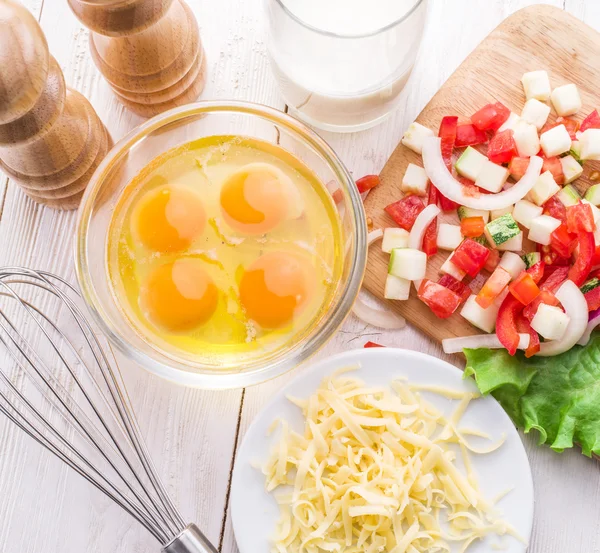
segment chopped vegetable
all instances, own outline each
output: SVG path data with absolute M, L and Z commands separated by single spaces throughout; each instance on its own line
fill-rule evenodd
M 540 304 L 544 303 L 545 304 L 553 306 L 558 306 L 559 302 L 552 292 L 542 289 L 537 297 L 529 304 L 523 309 L 523 315 L 530 321 L 532 320 L 536 313 Z
M 564 184 L 565 180 L 565 176 L 563 172 L 563 168 L 561 162 L 561 158 L 557 156 L 547 157 L 542 154 L 543 160 L 542 173 L 549 171 L 552 175 L 556 183 L 560 185 Z
M 574 251 L 577 244 L 576 241 L 576 235 L 570 233 L 566 224 L 563 223 L 553 231 L 550 237 L 550 247 L 561 256 L 568 258 Z
M 496 247 L 519 235 L 521 231 L 512 214 L 506 214 L 491 221 L 485 226 L 485 235 L 489 243 L 492 247 Z
M 455 338 L 451 338 L 442 340 L 442 346 L 445 353 L 449 354 L 461 352 L 465 349 L 480 349 L 485 348 L 486 350 L 503 349 L 504 347 L 497 334 L 487 334 L 483 335 L 477 335 Z M 529 334 L 523 333 L 518 334 L 518 341 L 517 345 L 518 349 L 524 349 L 528 348 L 530 340 Z
M 571 147 L 571 138 L 565 126 L 561 124 L 541 134 L 540 139 L 540 145 L 544 153 L 547 157 L 556 156 L 569 151 Z
M 438 318 L 447 318 L 453 314 L 462 302 L 461 297 L 449 289 L 428 279 L 424 279 L 419 288 L 418 296 L 432 311 Z
M 538 334 L 532 327 L 529 320 L 526 319 L 523 313 L 517 314 L 516 323 L 517 329 L 519 333 L 523 333 L 528 334 L 530 339 L 529 344 L 525 351 L 525 357 L 529 358 L 536 354 L 540 351 L 540 340 Z
M 514 130 L 515 125 L 520 121 L 520 116 L 513 112 L 511 112 L 508 118 L 502 126 L 498 129 L 498 133 L 502 132 L 506 130 Z
M 426 254 L 419 250 L 407 248 L 394 248 L 391 252 L 390 260 L 388 269 L 388 273 L 400 278 L 411 280 L 420 280 L 425 277 L 427 258 Z
M 471 116 L 471 121 L 476 128 L 482 131 L 496 131 L 506 122 L 510 115 L 510 110 L 501 103 L 497 102 L 494 104 L 488 104 Z
M 521 269 L 524 270 L 530 268 L 540 261 L 541 261 L 541 254 L 538 252 L 530 252 L 520 257 L 525 266 Z M 521 271 L 512 277 L 516 278 Z M 509 254 L 504 254 L 507 255 Z
M 462 125 L 458 125 L 456 131 L 456 138 L 455 147 L 464 147 L 487 143 L 488 139 L 486 133 L 478 129 L 473 124 L 466 124 Z
M 566 116 L 576 114 L 582 106 L 582 102 L 577 88 L 575 84 L 568 84 L 556 88 L 552 91 L 551 98 L 552 103 L 556 111 L 559 116 Z
M 449 170 L 451 169 L 452 163 L 452 156 L 457 134 L 458 118 L 457 116 L 447 116 L 442 118 L 438 135 L 441 140 L 441 145 L 442 155 Z
M 513 133 L 513 137 L 520 157 L 527 157 L 536 155 L 540 148 L 540 140 L 538 134 L 537 128 L 533 125 L 521 119 L 515 126 Z
M 551 172 L 550 171 L 546 171 L 539 176 L 527 197 L 534 203 L 539 206 L 543 205 L 545 203 L 561 189 L 556 183 Z
M 434 136 L 434 132 L 431 130 L 416 122 L 413 122 L 405 132 L 401 140 L 401 143 L 418 154 L 422 153 L 423 142 L 425 138 Z
M 531 225 L 531 220 L 543 214 L 543 208 L 527 200 L 521 200 L 515 204 L 512 214 L 514 220 L 525 228 L 529 229 Z
M 448 274 L 444 274 L 438 281 L 439 284 L 449 289 L 458 295 L 461 299 L 461 301 L 465 301 L 471 294 L 471 289 L 465 284 Z
M 588 189 L 585 194 L 584 198 L 592 204 L 596 206 L 600 206 L 600 184 L 595 184 Z
M 389 253 L 395 248 L 407 248 L 408 246 L 409 232 L 402 228 L 386 228 L 383 233 L 382 248 L 382 252 Z
M 509 292 L 523 305 L 527 305 L 533 301 L 539 294 L 540 290 L 532 276 L 527 272 L 522 272 L 509 286 Z
M 498 193 L 503 187 L 509 175 L 508 169 L 491 161 L 486 160 L 479 172 L 475 184 L 478 187 L 493 193 Z
M 580 289 L 584 295 L 588 293 L 588 292 L 597 288 L 600 287 L 600 278 L 596 277 L 594 277 L 584 283 L 580 288 Z M 590 309 L 590 311 L 592 310 L 594 309 Z
M 490 254 L 489 250 L 485 247 L 471 239 L 467 238 L 456 249 L 452 256 L 452 263 L 466 272 L 469 276 L 474 277 L 479 273 L 484 266 Z
M 491 220 L 497 219 L 497 218 L 501 217 L 506 214 L 512 214 L 514 207 L 513 205 L 500 209 L 496 210 L 492 210 L 490 213 Z
M 535 283 L 538 284 L 541 280 L 544 275 L 545 269 L 545 264 L 543 261 L 539 261 L 527 269 L 526 270 L 527 274 L 531 276 Z
M 371 325 L 389 330 L 402 328 L 406 326 L 406 320 L 402 317 L 393 311 L 389 310 L 374 308 L 366 304 L 364 300 L 359 296 L 353 304 L 352 311 L 355 316 L 364 322 Z
M 427 189 L 429 182 L 427 175 L 424 169 L 410 162 L 403 177 L 400 188 L 405 194 L 414 194 L 420 196 L 427 196 Z
M 482 154 L 473 148 L 471 147 L 467 147 L 455 164 L 456 169 L 459 174 L 473 181 L 475 181 L 484 165 L 489 160 Z
M 507 129 L 500 132 L 496 133 L 489 142 L 487 153 L 489 160 L 495 163 L 500 164 L 509 163 L 517 154 L 517 148 L 513 136 L 514 134 L 512 129 Z
M 600 159 L 600 129 L 588 129 L 580 135 L 579 141 L 580 149 L 580 154 L 579 156 L 581 160 L 591 160 Z
M 562 284 L 568 277 L 569 267 L 565 266 L 561 267 L 556 267 L 551 273 L 550 271 L 548 275 L 545 279 L 541 284 L 541 289 L 549 291 L 554 293 Z
M 478 217 L 473 217 L 463 218 L 460 223 L 461 234 L 466 237 L 477 237 L 484 233 L 485 225 L 483 217 Z
M 511 280 L 511 275 L 504 269 L 498 266 L 477 295 L 476 300 L 479 305 L 483 308 L 489 307 L 504 290 Z
M 508 251 L 503 254 L 499 264 L 501 268 L 508 272 L 512 280 L 516 279 L 526 268 L 526 262 L 518 255 L 512 252 Z
M 445 212 L 455 211 L 460 205 L 457 203 L 449 199 L 438 191 L 440 208 Z
M 498 245 L 497 249 L 501 251 L 509 251 L 513 252 L 522 251 L 523 247 L 523 233 L 519 231 L 519 234 L 510 239 L 503 243 Z
M 411 281 L 403 278 L 398 277 L 392 274 L 388 274 L 386 278 L 384 293 L 384 298 L 392 300 L 408 300 L 410 292 Z
M 512 294 L 508 294 L 500 306 L 496 322 L 496 331 L 498 338 L 502 344 L 508 351 L 510 355 L 514 355 L 519 346 L 520 337 L 517 326 L 517 319 L 522 310 L 522 304 Z
M 510 162 L 508 167 L 510 175 L 517 181 L 523 177 L 527 170 L 529 166 L 529 158 L 518 157 L 514 157 Z
M 577 204 L 581 201 L 581 197 L 575 188 L 572 185 L 568 184 L 562 188 L 555 196 L 565 207 L 568 207 Z M 565 215 L 566 217 L 566 210 Z
M 380 184 L 380 179 L 378 175 L 367 175 L 361 178 L 356 181 L 356 185 L 360 194 L 364 193 L 371 189 Z
M 409 235 L 409 243 L 408 247 L 412 249 L 418 250 L 422 249 L 423 238 L 427 229 L 432 221 L 439 215 L 440 210 L 436 205 L 430 204 L 424 210 L 420 212 L 415 221 Z
M 590 128 L 596 129 L 600 129 L 600 116 L 595 108 L 582 122 L 580 127 L 580 131 L 583 132 Z
M 557 195 L 555 195 L 547 200 L 542 206 L 544 210 L 543 213 L 551 216 L 561 221 L 562 222 L 566 222 L 566 208 L 564 204 Z
M 485 270 L 491 273 L 494 271 L 499 264 L 500 260 L 500 254 L 498 250 L 492 249 L 488 258 L 484 266 L 484 270 Z M 483 237 L 484 244 L 482 245 L 487 245 L 487 240 Z
M 483 308 L 476 302 L 476 295 L 471 295 L 466 301 L 460 313 L 460 315 L 477 328 L 489 333 L 493 332 L 496 325 L 496 321 L 499 309 L 499 304 L 493 302 L 488 308 Z
M 389 205 L 384 208 L 398 226 L 408 231 L 410 231 L 417 217 L 425 207 L 421 199 L 414 195 L 409 195 L 400 200 Z
M 439 225 L 437 236 L 437 248 L 444 250 L 453 251 L 459 246 L 463 239 L 460 226 L 443 223 Z
M 551 95 L 551 89 L 549 77 L 547 72 L 543 70 L 538 70 L 536 71 L 528 72 L 524 74 L 521 80 L 524 89 L 525 95 L 528 100 L 534 98 L 541 101 L 545 101 L 549 99 Z
M 466 271 L 464 271 L 455 265 L 452 260 L 455 253 L 452 253 L 445 261 L 440 268 L 440 273 L 447 274 L 451 276 L 460 281 L 466 276 Z
M 369 348 L 382 347 L 386 347 L 382 345 L 371 341 L 367 341 L 364 345 L 363 348 Z
M 541 102 L 535 98 L 530 98 L 525 104 L 522 111 L 521 118 L 531 124 L 535 125 L 538 130 L 542 129 L 546 122 L 551 110 L 547 104 Z
M 595 252 L 595 242 L 593 233 L 589 232 L 579 232 L 577 236 L 578 248 L 576 255 L 575 262 L 569 271 L 568 278 L 578 286 L 582 285 L 588 277 L 593 265 L 593 261 Z
M 582 287 L 581 291 L 584 295 L 586 302 L 588 306 L 588 311 L 594 311 L 600 308 L 600 288 L 597 286 L 600 286 L 600 280 L 596 278 L 593 281 L 595 285 L 594 287 L 586 290 Z
M 458 216 L 461 221 L 465 218 L 480 217 L 483 219 L 484 223 L 488 223 L 490 216 L 490 212 L 481 210 L 473 209 L 463 206 L 458 207 Z
M 561 225 L 561 221 L 548 215 L 541 215 L 531 220 L 531 223 L 528 238 L 532 241 L 544 245 L 549 245 L 551 240 L 551 234 Z
M 580 231 L 585 232 L 593 232 L 595 229 L 594 214 L 593 214 L 591 205 L 581 202 L 577 204 L 566 207 L 567 219 L 567 227 L 569 232 L 576 233 Z
M 577 140 L 577 132 L 579 129 L 579 123 L 574 119 L 560 116 L 552 123 L 548 123 L 542 128 L 540 132 L 542 134 L 560 125 L 564 125 L 572 141 Z

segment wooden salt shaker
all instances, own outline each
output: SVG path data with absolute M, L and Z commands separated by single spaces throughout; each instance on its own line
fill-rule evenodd
M 90 177 L 108 151 L 110 138 L 92 106 L 80 93 L 65 86 L 64 77 L 55 59 L 50 55 L 45 37 L 35 18 L 20 4 L 12 0 L 0 0 L 0 168 L 12 179 L 21 185 L 27 195 L 37 202 L 59 209 L 73 209 L 77 207 Z
M 149 117 L 169 109 L 196 100 L 204 87 L 206 72 L 206 62 L 196 19 L 187 4 L 182 0 L 69 0 L 70 7 L 81 22 L 91 30 L 90 39 L 91 54 L 96 65 L 123 104 L 139 115 Z

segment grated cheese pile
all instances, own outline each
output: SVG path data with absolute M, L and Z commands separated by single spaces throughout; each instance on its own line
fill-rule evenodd
M 520 539 L 513 528 L 499 518 L 491 502 L 482 497 L 469 458 L 469 451 L 483 454 L 497 449 L 503 441 L 484 450 L 472 448 L 465 436 L 490 437 L 480 432 L 458 428 L 459 421 L 475 394 L 429 389 L 460 401 L 453 415 L 447 418 L 422 398 L 418 390 L 401 381 L 392 382 L 392 389 L 367 387 L 364 382 L 347 374 L 349 368 L 324 379 L 316 393 L 306 400 L 289 399 L 302 408 L 305 419 L 304 435 L 291 431 L 286 421 L 278 421 L 282 434 L 263 470 L 268 491 L 274 491 L 280 508 L 280 517 L 273 540 L 273 551 L 280 553 L 319 553 L 324 552 L 407 553 L 465 551 L 472 542 L 491 533 L 499 535 L 510 534 Z M 448 444 L 458 444 L 467 474 L 463 474 L 456 466 L 456 454 Z

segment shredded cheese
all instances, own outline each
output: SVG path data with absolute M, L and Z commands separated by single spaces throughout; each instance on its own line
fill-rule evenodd
M 263 470 L 267 491 L 273 491 L 280 507 L 280 516 L 273 538 L 273 551 L 277 553 L 407 553 L 464 552 L 474 542 L 490 534 L 519 536 L 511 526 L 499 518 L 492 502 L 482 496 L 469 457 L 470 453 L 487 453 L 501 447 L 502 441 L 484 449 L 473 449 L 465 435 L 482 436 L 481 432 L 459 429 L 458 425 L 469 404 L 477 395 L 438 388 L 412 387 L 405 381 L 393 381 L 391 389 L 368 387 L 345 370 L 324 379 L 316 392 L 308 400 L 288 398 L 302 410 L 305 420 L 304 434 L 295 433 L 285 421 L 278 421 L 281 434 Z M 448 418 L 420 396 L 419 389 L 460 400 L 454 413 Z M 456 455 L 449 444 L 458 444 L 466 475 L 455 465 Z

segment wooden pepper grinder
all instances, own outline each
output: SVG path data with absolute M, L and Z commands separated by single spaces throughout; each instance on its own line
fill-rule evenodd
M 90 39 L 91 54 L 96 65 L 123 104 L 139 115 L 149 117 L 169 109 L 196 100 L 204 87 L 206 72 L 206 62 L 196 19 L 187 4 L 182 0 L 69 0 L 70 7 L 81 22 L 91 30 Z
M 77 207 L 90 177 L 107 152 L 110 138 L 92 106 L 80 93 L 65 86 L 64 77 L 55 59 L 50 55 L 45 37 L 35 18 L 20 4 L 13 0 L 0 0 L 0 168 L 12 179 L 21 185 L 27 195 L 37 202 L 59 209 L 73 209 Z

